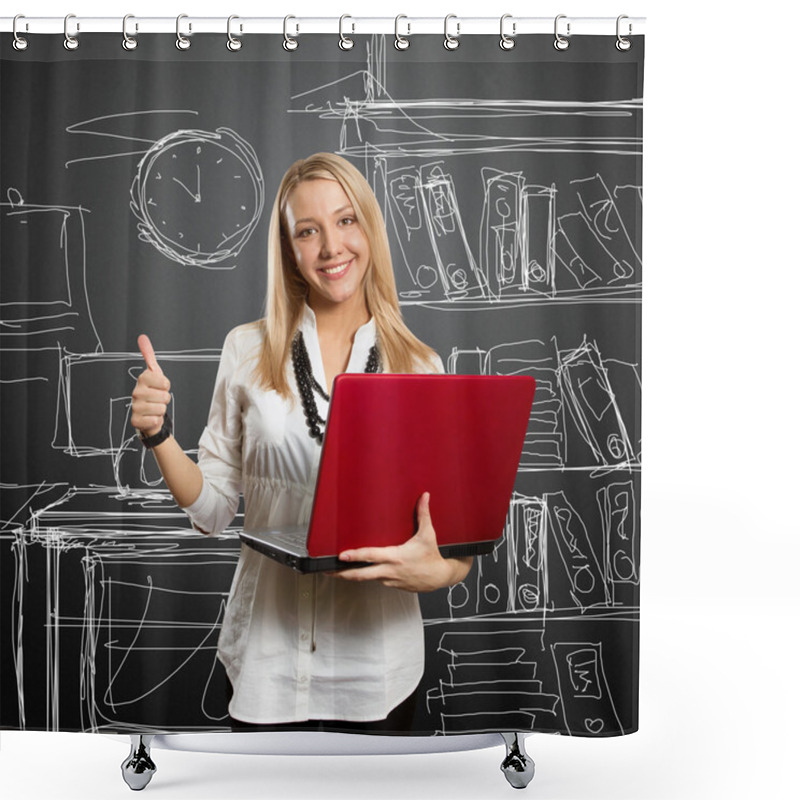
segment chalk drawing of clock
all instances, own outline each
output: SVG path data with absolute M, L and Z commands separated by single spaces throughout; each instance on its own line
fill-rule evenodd
M 181 264 L 210 269 L 231 269 L 236 266 L 230 260 L 239 254 L 258 224 L 264 205 L 263 176 L 253 148 L 233 130 L 219 127 L 215 132 L 196 130 L 178 130 L 157 141 L 139 162 L 137 174 L 131 187 L 131 207 L 138 221 L 139 238 L 151 244 L 165 256 Z

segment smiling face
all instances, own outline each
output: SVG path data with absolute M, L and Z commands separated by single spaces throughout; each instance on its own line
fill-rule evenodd
M 338 181 L 323 179 L 302 180 L 289 194 L 285 210 L 287 233 L 297 267 L 309 288 L 308 303 L 316 313 L 336 307 L 350 306 L 357 312 L 366 311 L 364 281 L 370 262 L 370 247 L 365 233 L 355 214 L 355 209 Z

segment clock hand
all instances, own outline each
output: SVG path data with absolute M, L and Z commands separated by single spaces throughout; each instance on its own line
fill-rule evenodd
M 190 190 L 184 183 L 177 178 L 173 177 L 173 181 L 179 184 L 196 202 L 200 202 L 199 193 L 195 193 Z
M 196 180 L 197 186 L 196 202 L 201 202 L 200 181 L 200 174 L 199 163 L 196 166 L 197 182 Z

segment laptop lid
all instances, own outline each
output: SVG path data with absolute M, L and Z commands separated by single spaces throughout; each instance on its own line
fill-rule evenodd
M 352 547 L 400 545 L 416 532 L 415 505 L 423 492 L 429 491 L 431 515 L 440 547 L 495 540 L 502 535 L 532 406 L 536 381 L 528 376 L 379 375 L 341 374 L 335 378 L 306 548 L 310 557 L 332 556 Z

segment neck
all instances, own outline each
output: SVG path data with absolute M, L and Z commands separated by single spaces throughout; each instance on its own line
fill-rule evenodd
M 369 321 L 370 315 L 364 299 L 357 303 L 324 304 L 308 302 L 314 312 L 316 319 L 317 332 L 320 339 L 352 342 L 353 337 L 358 329 Z

